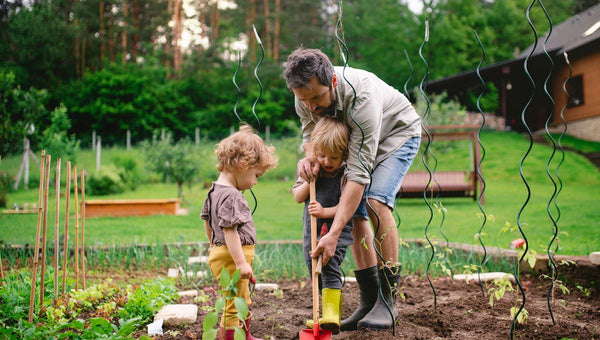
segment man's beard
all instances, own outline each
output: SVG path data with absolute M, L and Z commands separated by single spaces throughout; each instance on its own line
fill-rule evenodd
M 336 104 L 335 100 L 326 108 L 324 108 L 320 115 L 321 116 L 327 116 L 334 117 L 336 113 L 335 106 L 336 108 Z

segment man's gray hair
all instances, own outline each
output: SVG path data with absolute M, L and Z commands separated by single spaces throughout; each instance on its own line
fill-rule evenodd
M 316 76 L 319 83 L 325 86 L 330 86 L 332 81 L 334 70 L 332 63 L 327 56 L 321 51 L 317 49 L 307 49 L 300 47 L 291 53 L 288 57 L 285 71 L 285 75 L 287 86 L 290 90 L 306 87 L 312 78 Z

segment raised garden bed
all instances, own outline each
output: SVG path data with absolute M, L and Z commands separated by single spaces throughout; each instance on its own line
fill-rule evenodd
M 138 199 L 134 200 L 85 200 L 85 218 L 104 216 L 116 217 L 131 216 L 144 216 L 160 214 L 169 215 L 174 215 L 178 213 L 180 203 L 180 199 Z

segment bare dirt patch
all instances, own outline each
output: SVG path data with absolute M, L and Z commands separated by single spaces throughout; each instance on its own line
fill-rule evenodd
M 392 330 L 384 331 L 364 330 L 337 334 L 332 339 L 437 339 L 448 338 L 471 339 L 510 339 L 510 308 L 516 304 L 517 292 L 507 292 L 501 300 L 490 306 L 487 290 L 491 286 L 487 283 L 484 298 L 478 284 L 441 278 L 432 281 L 437 294 L 436 305 L 434 309 L 434 294 L 426 279 L 414 276 L 403 277 L 401 283 L 404 299 L 398 297 L 397 306 L 399 315 L 394 334 Z M 526 301 L 525 308 L 529 314 L 527 324 L 516 326 L 515 339 L 600 339 L 600 267 L 579 260 L 577 266 L 560 266 L 559 278 L 569 290 L 569 295 L 557 290 L 551 303 L 556 323 L 552 322 L 546 298 L 550 284 L 548 280 L 532 274 L 521 275 L 521 281 L 526 291 Z M 312 317 L 311 285 L 305 282 L 280 282 L 281 293 L 254 292 L 251 310 L 253 314 L 252 334 L 267 339 L 295 339 L 304 327 L 305 320 Z M 202 306 L 210 305 L 214 299 L 216 286 L 202 288 L 212 298 L 206 303 L 195 302 L 192 298 L 184 298 L 179 303 L 196 303 L 200 306 L 197 324 L 188 326 L 164 327 L 165 334 L 155 339 L 202 339 L 202 321 L 206 312 L 202 310 Z M 343 316 L 349 316 L 359 303 L 359 293 L 356 283 L 347 283 L 343 289 L 344 299 Z

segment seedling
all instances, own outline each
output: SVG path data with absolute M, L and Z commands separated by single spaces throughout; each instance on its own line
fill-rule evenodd
M 239 269 L 233 272 L 234 273 L 230 276 L 227 270 L 223 266 L 220 277 L 219 282 L 222 289 L 219 290 L 220 296 L 215 303 L 215 309 L 206 315 L 203 321 L 203 340 L 211 340 L 217 338 L 218 329 L 214 328 L 217 324 L 219 319 L 218 316 L 223 311 L 226 301 L 233 299 L 238 312 L 232 316 L 225 316 L 225 318 L 237 318 L 243 323 L 248 316 L 248 307 L 244 299 L 236 296 L 238 291 L 237 284 L 240 279 L 241 274 Z M 241 327 L 237 327 L 234 335 L 235 339 L 245 339 L 245 334 Z

